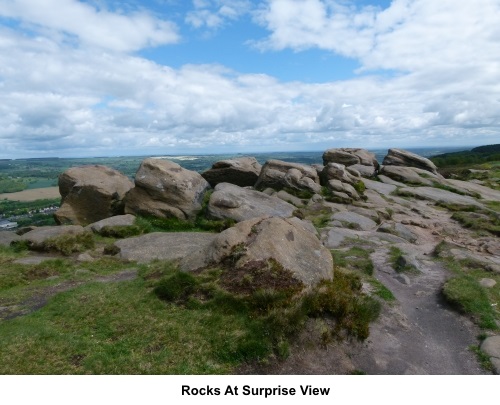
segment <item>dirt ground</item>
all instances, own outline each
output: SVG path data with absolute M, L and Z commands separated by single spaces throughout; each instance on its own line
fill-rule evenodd
M 0 194 L 0 200 L 22 201 L 22 202 L 39 200 L 40 199 L 52 199 L 60 197 L 59 188 L 57 187 L 49 187 L 45 188 L 42 188 L 26 190 L 20 192 L 10 193 L 4 193 Z

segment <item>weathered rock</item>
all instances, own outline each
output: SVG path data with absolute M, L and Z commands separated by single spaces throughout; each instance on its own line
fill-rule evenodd
M 220 183 L 229 183 L 237 185 L 241 187 L 252 186 L 257 182 L 262 167 L 254 157 L 243 157 L 219 161 L 213 164 L 211 169 L 209 169 L 201 174 L 213 188 Z
M 270 260 L 278 263 L 286 270 L 290 271 L 293 277 L 308 286 L 314 285 L 322 279 L 331 279 L 333 275 L 333 262 L 330 252 L 323 246 L 315 235 L 308 230 L 308 226 L 297 218 L 257 218 L 241 222 L 219 234 L 209 246 L 183 259 L 180 264 L 180 268 L 185 271 L 190 271 L 215 265 L 230 263 L 232 269 L 243 269 L 251 263 L 269 263 Z
M 421 177 L 414 169 L 410 167 L 394 166 L 382 166 L 380 170 L 380 174 L 385 175 L 394 180 L 408 184 L 432 186 L 433 182 L 429 178 Z
M 388 184 L 367 179 L 363 179 L 363 183 L 365 184 L 366 189 L 371 190 L 373 190 L 380 194 L 385 195 L 389 195 L 398 188 L 394 185 Z
M 324 168 L 320 176 L 322 186 L 323 185 L 327 185 L 330 180 L 338 180 L 344 183 L 348 183 L 348 184 L 352 185 L 356 183 L 361 180 L 358 176 L 357 178 L 347 171 L 344 165 L 335 163 L 328 163 Z
M 379 165 L 376 159 L 374 154 L 364 149 L 356 148 L 337 148 L 333 149 L 330 149 L 324 152 L 323 157 L 323 164 L 326 165 L 329 163 L 338 163 L 347 166 L 359 165 L 366 166 L 371 166 L 377 169 Z
M 282 200 L 254 190 L 247 189 L 228 183 L 221 183 L 216 186 L 214 193 L 211 195 L 208 207 L 208 216 L 212 218 L 219 219 L 229 218 L 238 222 L 258 217 L 267 216 L 291 217 L 296 207 Z
M 317 172 L 313 167 L 301 164 L 285 162 L 278 160 L 269 160 L 263 166 L 259 177 L 254 187 L 260 190 L 269 187 L 279 190 L 288 188 L 300 191 L 305 190 L 314 193 L 319 193 L 321 189 Z
M 435 174 L 438 174 L 436 166 L 430 160 L 416 154 L 400 149 L 389 149 L 388 153 L 385 157 L 382 164 L 385 165 L 399 166 L 414 167 L 422 169 Z
M 371 177 L 372 177 L 376 174 L 377 170 L 378 169 L 374 166 L 368 166 L 359 164 L 355 164 L 347 167 L 346 168 L 350 173 L 356 176 Z
M 392 234 L 404 239 L 410 243 L 414 243 L 418 240 L 417 235 L 404 225 L 399 223 L 393 224 L 385 223 L 378 227 L 377 232 L 383 232 Z
M 491 336 L 485 339 L 481 345 L 481 350 L 489 356 L 490 356 L 490 360 L 495 368 L 496 373 L 500 375 L 500 334 L 495 336 Z
M 275 194 L 275 196 L 284 201 L 294 205 L 294 206 L 299 207 L 303 206 L 306 204 L 307 200 L 303 200 L 283 190 L 281 190 Z
M 61 208 L 53 215 L 58 224 L 86 225 L 106 218 L 124 213 L 124 205 L 123 200 L 127 192 L 133 187 L 133 183 L 123 174 L 106 166 L 95 165 L 70 168 L 59 176 L 59 188 L 62 199 Z
M 45 250 L 47 242 L 52 239 L 64 236 L 75 236 L 86 232 L 82 226 L 78 225 L 68 225 L 64 226 L 50 226 L 40 227 L 21 236 L 17 241 L 25 241 L 28 245 L 31 250 Z
M 149 158 L 142 162 L 135 177 L 135 188 L 131 189 L 125 199 L 125 214 L 146 215 L 158 217 L 175 217 L 181 219 L 193 219 L 201 209 L 204 194 L 210 187 L 208 183 L 199 173 L 184 169 L 176 163 L 166 160 Z
M 393 244 L 396 243 L 403 244 L 407 242 L 403 239 L 391 234 L 372 231 L 364 231 L 345 228 L 333 227 L 331 228 L 323 228 L 321 232 L 323 244 L 330 249 L 340 247 L 348 239 L 356 240 L 360 243 L 369 243 L 379 245 Z
M 445 181 L 451 186 L 459 189 L 463 189 L 471 193 L 476 193 L 480 195 L 482 199 L 486 200 L 495 201 L 500 201 L 500 191 L 487 187 L 467 181 L 463 181 L 457 180 L 449 179 Z
M 406 187 L 407 185 L 405 184 L 392 179 L 389 177 L 384 175 L 379 172 L 378 176 L 377 176 L 380 181 L 384 184 L 391 185 L 397 187 Z
M 465 196 L 454 193 L 447 190 L 429 187 L 409 187 L 407 188 L 403 188 L 399 190 L 400 194 L 405 195 L 411 196 L 436 202 L 440 201 L 446 203 L 462 205 L 471 205 L 481 207 L 483 206 L 473 198 L 469 196 Z
M 337 220 L 343 223 L 348 227 L 352 229 L 356 229 L 365 230 L 365 231 L 374 229 L 377 225 L 373 220 L 357 213 L 348 211 L 341 212 L 335 213 L 332 217 L 333 220 Z
M 9 246 L 12 242 L 20 239 L 20 236 L 15 233 L 17 232 L 9 231 L 0 231 L 0 246 Z
M 140 263 L 146 263 L 155 260 L 179 260 L 189 255 L 212 242 L 216 235 L 211 233 L 183 232 L 167 233 L 160 232 L 156 233 L 152 233 L 136 237 L 119 240 L 114 243 L 119 258 Z
M 136 217 L 130 214 L 125 215 L 121 215 L 108 218 L 102 220 L 89 225 L 84 229 L 90 230 L 96 233 L 100 233 L 103 228 L 107 226 L 120 227 L 125 227 L 129 226 L 134 225 Z
M 347 194 L 349 197 L 355 200 L 359 200 L 360 198 L 359 194 L 357 192 L 354 188 L 354 187 L 347 183 L 344 183 L 339 180 L 329 180 L 327 184 L 327 186 L 330 190 L 338 192 Z

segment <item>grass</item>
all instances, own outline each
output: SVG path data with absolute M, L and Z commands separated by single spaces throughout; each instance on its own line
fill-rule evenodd
M 457 221 L 466 228 L 478 231 L 487 232 L 496 236 L 500 236 L 500 217 L 499 213 L 500 209 L 500 202 L 489 201 L 484 204 L 490 209 L 485 209 L 475 206 L 440 202 L 436 205 L 445 208 L 453 213 L 451 218 Z
M 495 371 L 495 368 L 492 363 L 490 357 L 480 349 L 480 347 L 476 345 L 473 345 L 468 348 L 474 353 L 475 353 L 477 359 L 479 363 L 483 369 L 492 373 L 496 372 Z
M 243 273 L 231 272 L 216 268 L 189 274 L 179 272 L 173 264 L 159 261 L 139 266 L 139 278 L 117 283 L 94 283 L 95 275 L 115 273 L 131 267 L 110 257 L 89 263 L 75 263 L 67 259 L 48 261 L 36 266 L 14 264 L 13 260 L 24 255 L 3 247 L 0 252 L 0 306 L 19 304 L 20 297 L 28 298 L 38 291 L 66 282 L 85 281 L 80 286 L 52 297 L 46 306 L 30 314 L 0 322 L 0 339 L 2 343 L 0 354 L 0 374 L 229 374 L 243 362 L 287 357 L 290 350 L 290 342 L 310 318 L 329 319 L 326 333 L 330 339 L 352 338 L 363 340 L 368 336 L 370 323 L 380 312 L 380 302 L 361 293 L 361 279 L 358 275 L 337 271 L 334 281 L 325 281 L 311 289 L 306 289 L 275 262 L 255 263 Z
M 414 273 L 418 271 L 414 265 L 410 264 L 404 256 L 404 254 L 399 248 L 395 246 L 391 246 L 389 250 L 389 262 L 393 268 L 397 273 L 404 273 L 409 272 Z
M 374 251 L 371 249 L 364 249 L 358 246 L 354 246 L 347 250 L 331 250 L 334 262 L 334 268 L 336 269 L 341 267 L 346 268 L 352 270 L 359 271 L 367 275 L 373 275 L 374 268 L 373 263 L 370 258 L 370 254 Z

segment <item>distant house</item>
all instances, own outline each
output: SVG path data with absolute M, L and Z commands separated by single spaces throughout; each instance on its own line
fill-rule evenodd
M 4 230 L 16 228 L 18 226 L 17 222 L 13 222 L 6 220 L 0 220 L 0 230 Z

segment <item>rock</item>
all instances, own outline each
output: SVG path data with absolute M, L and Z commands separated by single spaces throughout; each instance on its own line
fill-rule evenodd
M 55 258 L 44 256 L 28 256 L 18 259 L 16 259 L 13 263 L 17 264 L 30 265 L 38 265 L 47 260 L 50 260 Z
M 380 182 L 367 179 L 363 179 L 363 183 L 364 183 L 367 190 L 373 190 L 380 194 L 385 195 L 390 195 L 397 188 L 395 185 L 385 184 Z
M 15 233 L 17 232 L 9 231 L 0 231 L 0 246 L 9 246 L 12 242 L 20 239 L 20 236 Z
M 60 237 L 65 236 L 74 236 L 82 234 L 86 232 L 82 226 L 78 225 L 67 225 L 63 226 L 50 226 L 40 227 L 21 236 L 17 241 L 25 241 L 28 245 L 31 250 L 46 250 L 46 244 L 49 240 Z
M 136 217 L 130 214 L 122 215 L 107 218 L 89 225 L 84 229 L 99 233 L 105 226 L 122 227 L 130 226 L 134 225 Z
M 221 183 L 216 186 L 214 193 L 211 195 L 208 207 L 208 216 L 212 218 L 219 219 L 229 218 L 238 222 L 258 217 L 266 216 L 291 217 L 296 209 L 296 207 L 278 198 L 269 196 L 263 193 L 253 190 L 242 188 L 232 184 L 226 183 Z
M 213 242 L 208 246 L 183 259 L 180 264 L 180 268 L 185 271 L 190 271 L 211 266 L 230 265 L 228 271 L 242 269 L 255 263 L 265 267 L 272 262 L 276 262 L 291 273 L 293 278 L 302 282 L 307 286 L 313 285 L 323 279 L 331 279 L 333 275 L 333 261 L 330 252 L 323 246 L 315 235 L 308 230 L 308 226 L 295 217 L 289 219 L 273 217 L 274 218 L 257 218 L 241 222 L 217 235 Z
M 353 229 L 365 230 L 365 231 L 374 229 L 377 225 L 373 220 L 357 213 L 348 211 L 341 212 L 335 213 L 332 217 L 333 220 L 337 220 L 341 222 L 346 224 L 349 228 Z
M 361 180 L 358 176 L 357 178 L 347 171 L 344 165 L 335 163 L 328 163 L 324 168 L 320 176 L 322 186 L 323 185 L 327 185 L 330 180 L 338 180 L 344 183 L 348 184 L 353 185 Z
M 497 284 L 495 280 L 488 278 L 482 278 L 479 282 L 479 284 L 483 287 L 487 288 L 491 288 L 495 286 Z
M 397 187 L 407 187 L 407 185 L 405 184 L 394 180 L 389 177 L 379 173 L 378 176 L 377 176 L 380 181 L 385 184 L 390 185 Z
M 86 225 L 106 218 L 124 213 L 124 198 L 127 192 L 133 187 L 133 183 L 123 174 L 106 166 L 95 165 L 70 168 L 59 176 L 59 189 L 62 199 L 61 206 L 53 216 L 58 224 Z
M 500 374 L 500 334 L 495 336 L 491 336 L 485 339 L 481 345 L 481 350 L 488 355 L 495 368 L 497 374 Z
M 340 247 L 348 239 L 356 240 L 356 243 L 367 243 L 371 244 L 382 245 L 398 243 L 403 244 L 407 242 L 405 240 L 394 235 L 390 234 L 372 231 L 363 231 L 344 228 L 332 227 L 334 228 L 323 228 L 321 232 L 323 244 L 330 249 Z
M 475 193 L 480 195 L 482 199 L 492 201 L 500 201 L 500 191 L 487 187 L 467 181 L 463 181 L 449 179 L 445 181 L 452 186 L 457 188 L 466 190 L 470 193 Z
M 359 194 L 357 192 L 354 188 L 354 187 L 347 183 L 344 183 L 339 180 L 329 180 L 327 184 L 328 189 L 338 192 L 347 194 L 349 197 L 355 200 L 359 200 L 360 198 Z
M 79 262 L 94 262 L 95 260 L 96 259 L 89 254 L 90 253 L 85 252 L 78 255 L 76 260 Z
M 394 226 L 394 230 L 393 234 L 402 238 L 411 243 L 415 243 L 416 242 L 418 238 L 416 234 L 412 232 L 409 228 L 404 225 L 400 223 L 396 223 Z
M 407 275 L 403 274 L 399 274 L 395 276 L 395 279 L 401 283 L 405 285 L 411 285 L 411 283 L 410 279 Z
M 229 183 L 237 185 L 241 187 L 252 186 L 257 182 L 262 167 L 254 157 L 242 157 L 233 159 L 219 161 L 213 164 L 211 169 L 206 171 L 201 174 L 213 188 L 220 183 Z
M 379 165 L 378 161 L 376 159 L 374 154 L 364 149 L 356 148 L 336 148 L 334 149 L 330 149 L 324 152 L 323 157 L 323 164 L 326 165 L 329 163 L 338 163 L 347 166 L 359 165 L 364 166 L 371 166 L 375 168 L 373 169 L 378 169 Z
M 211 233 L 183 232 L 168 233 L 158 232 L 135 237 L 119 240 L 114 243 L 119 258 L 140 263 L 146 263 L 155 260 L 179 260 L 189 255 L 212 242 L 216 235 Z
M 469 196 L 465 196 L 454 193 L 450 191 L 431 187 L 407 187 L 399 190 L 400 195 L 404 195 L 411 196 L 436 202 L 441 202 L 459 205 L 470 205 L 480 207 L 484 207 L 473 198 Z
M 280 190 L 277 194 L 276 192 L 276 197 L 277 197 L 284 201 L 294 205 L 294 206 L 299 207 L 303 206 L 305 205 L 307 200 L 303 200 L 295 196 L 294 196 L 283 190 Z
M 37 226 L 30 225 L 32 226 L 27 226 L 20 228 L 19 228 L 15 231 L 17 235 L 21 235 L 20 236 L 37 228 Z
M 408 184 L 419 185 L 432 186 L 433 182 L 429 178 L 421 177 L 414 169 L 410 167 L 392 166 L 383 166 L 380 170 L 380 174 L 385 175 L 394 180 Z
M 436 166 L 430 160 L 413 153 L 400 149 L 389 149 L 388 153 L 385 157 L 382 164 L 385 165 L 413 167 L 419 168 L 435 174 L 437 175 L 438 173 Z
M 174 217 L 184 220 L 194 218 L 201 209 L 204 195 L 210 187 L 208 183 L 199 173 L 184 169 L 176 163 L 166 160 L 149 158 L 142 162 L 135 177 L 135 188 L 131 189 L 125 199 L 125 213 L 129 214 L 162 217 Z
M 368 166 L 359 164 L 355 164 L 347 167 L 346 168 L 350 173 L 356 176 L 371 177 L 375 176 L 377 172 L 377 168 L 374 166 Z M 356 175 L 353 171 L 357 171 Z
M 295 190 L 300 191 L 304 190 L 313 193 L 320 193 L 321 189 L 317 172 L 313 167 L 301 164 L 285 162 L 278 160 L 269 160 L 263 166 L 259 177 L 254 187 L 260 190 L 269 187 L 278 190 L 289 188 Z

